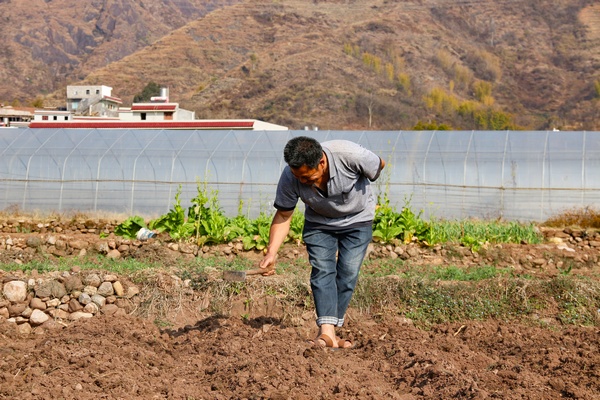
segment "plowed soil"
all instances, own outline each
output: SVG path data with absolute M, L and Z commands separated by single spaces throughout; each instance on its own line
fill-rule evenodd
M 578 327 L 552 331 L 492 321 L 439 326 L 428 332 L 391 320 L 386 322 L 369 320 L 351 321 L 346 329 L 354 334 L 356 347 L 348 350 L 328 351 L 312 347 L 298 329 L 282 325 L 276 320 L 251 320 L 208 318 L 184 329 L 162 332 L 151 322 L 128 316 L 115 319 L 100 317 L 78 322 L 63 330 L 50 332 L 42 336 L 19 337 L 5 324 L 0 326 L 1 381 L 0 398 L 12 399 L 334 399 L 598 399 L 600 395 L 599 329 Z
M 491 320 L 438 325 L 429 330 L 418 329 L 408 320 L 396 315 L 373 316 L 350 309 L 347 325 L 337 333 L 354 341 L 354 348 L 335 351 L 314 347 L 306 340 L 315 336 L 316 330 L 312 317 L 291 325 L 276 317 L 256 315 L 252 318 L 222 317 L 211 315 L 182 317 L 169 328 L 161 328 L 151 320 L 135 316 L 100 316 L 75 322 L 62 328 L 24 336 L 18 335 L 13 324 L 0 323 L 0 399 L 286 399 L 600 399 L 600 331 L 598 327 L 559 326 L 545 328 Z

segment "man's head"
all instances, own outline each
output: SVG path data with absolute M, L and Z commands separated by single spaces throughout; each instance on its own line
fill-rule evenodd
M 316 183 L 320 183 L 326 170 L 326 159 L 321 146 L 316 140 L 310 137 L 300 136 L 292 139 L 287 143 L 284 149 L 284 159 L 291 169 L 293 174 L 304 184 L 311 185 Z
M 317 167 L 319 162 L 322 158 L 323 152 L 321 145 L 315 139 L 304 136 L 300 136 L 289 140 L 284 149 L 284 161 L 292 168 L 299 168 L 305 165 L 308 167 L 313 169 Z

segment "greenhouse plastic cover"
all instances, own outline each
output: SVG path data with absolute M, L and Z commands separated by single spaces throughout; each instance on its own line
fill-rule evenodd
M 285 165 L 282 151 L 289 138 L 302 135 L 313 137 L 320 141 L 343 139 L 354 141 L 373 151 L 388 163 L 380 178 L 373 186 L 378 195 L 387 197 L 398 210 L 407 205 L 416 213 L 423 211 L 423 217 L 439 219 L 500 218 L 505 220 L 542 221 L 568 210 L 597 206 L 600 202 L 600 132 L 490 131 L 253 131 L 53 129 L 0 129 L 0 210 L 102 212 L 153 217 L 166 213 L 173 207 L 178 191 L 182 207 L 187 208 L 202 187 L 217 197 L 222 210 L 230 217 L 241 213 L 253 218 L 261 212 L 272 213 L 274 195 L 279 176 Z

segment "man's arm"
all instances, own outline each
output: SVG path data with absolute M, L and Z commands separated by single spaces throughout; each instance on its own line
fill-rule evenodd
M 284 211 L 278 210 L 275 215 L 271 224 L 269 238 L 269 243 L 267 247 L 267 251 L 265 256 L 259 264 L 259 268 L 272 269 L 274 270 L 265 273 L 268 274 L 274 273 L 275 262 L 277 257 L 277 252 L 285 240 L 289 232 L 292 217 L 294 210 L 288 211 Z
M 371 179 L 369 180 L 373 182 L 376 180 L 377 180 L 381 172 L 385 166 L 386 165 L 385 161 L 381 158 L 380 159 L 380 165 L 378 171 L 373 179 Z

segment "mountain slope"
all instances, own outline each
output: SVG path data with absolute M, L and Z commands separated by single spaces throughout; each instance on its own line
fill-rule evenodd
M 93 71 L 149 45 L 171 31 L 201 17 L 212 10 L 235 2 L 235 0 L 103 0 L 83 1 L 61 0 L 0 1 L 0 36 L 3 44 L 0 48 L 0 101 L 11 101 L 15 99 L 26 101 L 38 95 L 51 92 L 68 83 L 80 80 Z
M 82 82 L 112 86 L 114 94 L 129 102 L 150 80 L 169 87 L 171 98 L 204 118 L 257 118 L 299 129 L 306 126 L 324 129 L 410 129 L 418 123 L 444 123 L 456 129 L 599 129 L 599 113 L 594 84 L 599 78 L 600 44 L 595 23 L 600 12 L 593 0 L 519 0 L 403 1 L 395 0 L 281 1 L 243 0 L 236 5 L 220 8 L 173 31 L 139 51 L 91 72 Z M 60 101 L 65 92 L 62 88 L 52 96 Z

